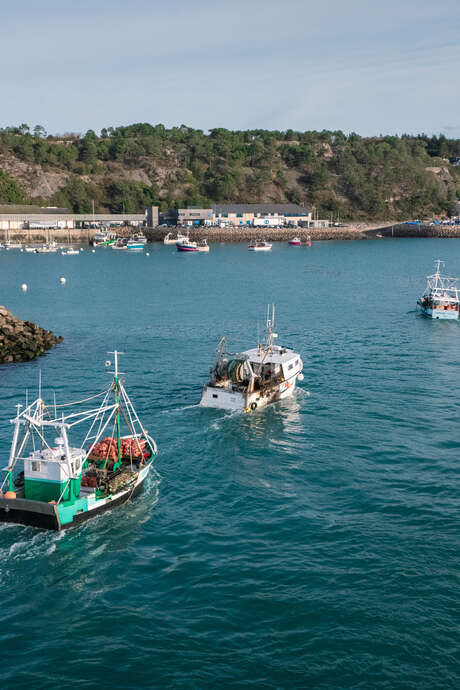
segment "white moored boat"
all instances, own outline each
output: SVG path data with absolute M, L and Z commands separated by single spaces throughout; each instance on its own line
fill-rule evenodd
M 272 248 L 272 244 L 264 240 L 256 240 L 258 241 L 252 243 L 248 245 L 248 250 L 253 251 L 270 251 Z
M 288 244 L 291 246 L 301 246 L 301 240 L 299 237 L 295 237 L 288 241 Z
M 445 264 L 440 260 L 435 261 L 436 273 L 427 277 L 427 284 L 424 293 L 417 301 L 417 305 L 421 310 L 423 314 L 433 319 L 445 319 L 458 320 L 460 304 L 458 282 L 458 278 L 452 278 L 440 273 L 441 267 Z
M 220 342 L 215 366 L 211 371 L 211 381 L 204 386 L 200 406 L 245 412 L 252 411 L 292 395 L 295 389 L 297 380 L 303 380 L 303 363 L 300 355 L 290 348 L 273 344 L 277 334 L 273 332 L 274 322 L 274 307 L 273 305 L 271 319 L 267 313 L 267 339 L 265 344 L 259 343 L 257 347 L 235 354 L 225 352 L 225 337 Z
M 163 243 L 166 245 L 175 245 L 179 242 L 184 241 L 188 241 L 189 238 L 188 235 L 184 235 L 180 232 L 178 232 L 176 237 L 173 237 L 173 233 L 169 232 L 164 238 Z

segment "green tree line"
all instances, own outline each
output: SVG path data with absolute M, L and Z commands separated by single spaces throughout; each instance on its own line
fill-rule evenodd
M 206 132 L 183 125 L 169 129 L 160 124 L 137 123 L 129 126 L 103 128 L 99 134 L 90 129 L 84 134 L 49 135 L 40 124 L 32 128 L 25 124 L 0 130 L 0 202 L 36 202 L 69 207 L 76 212 L 89 212 L 93 202 L 97 210 L 139 212 L 147 204 L 157 204 L 162 209 L 191 205 L 208 205 L 219 202 L 292 202 L 315 206 L 320 216 L 338 215 L 342 218 L 402 218 L 453 213 L 460 191 L 460 167 L 452 163 L 460 154 L 460 140 L 440 136 L 416 135 L 362 137 L 354 133 L 346 135 L 341 131 L 270 131 L 261 129 L 238 131 L 216 128 Z M 43 199 L 26 194 L 14 170 L 14 159 L 46 171 L 62 173 L 62 186 L 52 197 Z M 9 160 L 9 174 L 1 170 L 4 158 Z

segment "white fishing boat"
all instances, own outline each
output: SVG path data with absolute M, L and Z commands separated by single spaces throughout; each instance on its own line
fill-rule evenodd
M 127 241 L 126 245 L 126 249 L 129 251 L 143 251 L 144 249 L 144 244 L 142 241 L 132 238 Z
M 46 405 L 42 397 L 40 385 L 38 398 L 23 409 L 18 404 L 16 417 L 12 421 L 14 428 L 6 475 L 0 488 L 0 521 L 33 526 L 53 530 L 61 530 L 76 526 L 90 518 L 133 499 L 142 490 L 144 482 L 152 468 L 157 446 L 141 422 L 119 376 L 118 354 L 115 350 L 113 378 L 108 388 L 100 393 L 79 401 L 57 405 Z M 95 407 L 95 402 L 88 403 L 98 398 L 102 401 Z M 111 436 L 103 437 L 110 430 Z M 124 426 L 127 434 L 121 433 Z
M 147 239 L 143 233 L 142 233 L 138 232 L 140 233 L 135 233 L 132 238 L 132 240 L 133 240 L 144 245 L 147 243 Z
M 236 354 L 225 351 L 226 338 L 222 338 L 217 353 L 216 363 L 211 372 L 210 382 L 204 386 L 200 406 L 210 407 L 228 410 L 249 412 L 291 396 L 295 389 L 297 380 L 303 380 L 301 356 L 289 347 L 275 345 L 274 340 L 278 335 L 273 332 L 274 324 L 275 310 L 273 305 L 271 315 L 267 312 L 267 338 L 265 344 L 259 343 L 257 347 Z
M 36 253 L 37 247 L 35 246 L 25 246 L 24 249 L 25 252 L 28 253 Z
M 443 319 L 458 320 L 459 316 L 460 301 L 459 296 L 458 278 L 449 277 L 441 273 L 441 267 L 445 268 L 445 263 L 438 259 L 435 263 L 436 270 L 434 274 L 427 277 L 427 282 L 425 290 L 421 297 L 417 301 L 417 305 L 421 310 L 423 314 L 433 319 Z
M 100 246 L 109 246 L 113 244 L 116 240 L 116 233 L 112 232 L 98 232 L 90 239 L 90 244 L 95 247 Z
M 197 243 L 197 247 L 199 252 L 207 252 L 211 251 L 206 239 L 205 238 Z
M 127 242 L 128 242 L 126 238 L 117 238 L 115 242 L 110 247 L 114 250 L 126 250 L 127 248 Z
M 17 249 L 22 249 L 23 245 L 19 242 L 15 242 L 11 240 L 8 240 L 4 242 L 4 246 L 6 250 Z
M 288 241 L 288 244 L 291 246 L 301 246 L 301 240 L 299 237 L 295 237 Z
M 58 246 L 56 242 L 52 241 L 35 248 L 35 253 L 40 254 L 56 253 L 58 250 Z
M 248 245 L 248 250 L 251 251 L 265 251 L 263 252 L 271 251 L 272 247 L 272 244 L 264 240 L 256 240 L 258 241 L 252 243 Z
M 183 241 L 187 241 L 189 240 L 189 236 L 188 235 L 184 235 L 180 232 L 177 232 L 176 236 L 174 238 L 172 232 L 169 232 L 164 238 L 163 243 L 166 245 L 175 245 L 179 242 Z

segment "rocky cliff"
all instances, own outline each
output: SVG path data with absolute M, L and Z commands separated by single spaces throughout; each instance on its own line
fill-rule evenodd
M 30 361 L 39 356 L 44 354 L 46 350 L 51 348 L 64 339 L 60 336 L 56 336 L 50 331 L 43 329 L 33 322 L 27 321 L 23 321 L 15 317 L 9 310 L 0 305 L 0 364 L 4 363 Z

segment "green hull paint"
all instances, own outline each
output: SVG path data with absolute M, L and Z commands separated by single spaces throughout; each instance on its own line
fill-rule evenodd
M 26 499 L 49 502 L 49 501 L 53 500 L 57 501 L 64 490 L 66 483 L 64 482 L 56 482 L 47 480 L 31 479 L 25 479 L 24 486 L 24 494 Z

